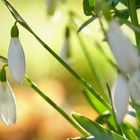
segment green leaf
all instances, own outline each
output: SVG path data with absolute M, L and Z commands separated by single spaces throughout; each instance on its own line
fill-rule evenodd
M 136 7 L 139 8 L 140 8 L 140 0 L 137 0 L 136 3 Z
M 133 131 L 127 124 L 123 123 L 121 124 L 121 128 L 127 139 L 128 138 L 130 140 L 140 140 L 138 138 Z
M 137 122 L 139 134 L 139 139 L 140 137 L 140 105 L 139 104 L 135 104 L 137 103 L 132 99 L 132 107 L 135 109 L 137 118 Z
M 88 0 L 89 2 L 90 7 L 95 7 L 95 0 Z
M 16 20 L 16 21 L 20 22 L 24 22 L 25 24 L 25 21 L 23 19 L 14 8 L 7 0 L 2 0 L 2 2 L 6 5 L 13 16 Z
M 97 117 L 96 122 L 102 124 L 106 122 L 107 118 L 109 118 L 111 114 L 110 113 L 109 111 L 105 111 L 105 112 Z
M 92 17 L 85 21 L 79 28 L 77 32 L 79 32 L 89 24 L 97 18 L 97 16 L 92 16 Z
M 118 4 L 120 0 L 111 0 L 112 2 L 112 7 L 114 7 Z
M 110 7 L 114 7 L 118 4 L 120 0 L 106 0 L 108 3 Z
M 136 7 L 137 9 L 140 8 L 140 0 L 136 0 Z M 126 6 L 127 6 L 127 4 L 126 0 L 120 0 L 120 2 Z
M 87 118 L 77 113 L 72 113 L 72 115 L 79 124 L 92 135 L 94 135 L 97 140 L 128 140 L 124 138 L 120 135 L 119 135 L 116 133 L 107 129 L 102 127 L 102 126 L 95 122 L 90 120 L 90 119 Z
M 106 110 L 107 111 L 103 104 L 97 100 L 97 99 L 93 94 L 86 90 L 84 90 L 83 93 L 90 104 L 92 108 L 93 106 L 93 110 L 94 108 L 99 114 L 103 114 Z
M 117 18 L 115 17 L 117 17 L 121 19 L 125 19 L 125 20 L 129 18 L 129 14 L 128 10 L 121 10 L 119 11 L 115 11 L 115 13 L 113 17 Z
M 94 0 L 83 0 L 83 9 L 86 16 L 88 16 L 92 15 L 92 12 L 94 8 L 94 5 L 92 1 Z M 91 1 L 91 2 L 90 3 L 90 1 Z

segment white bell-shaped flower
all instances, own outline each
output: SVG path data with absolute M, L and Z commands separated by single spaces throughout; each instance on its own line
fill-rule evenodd
M 130 74 L 131 73 L 135 70 L 138 69 L 140 63 L 139 59 L 140 61 L 139 57 L 137 49 L 136 49 L 125 35 L 124 35 L 119 26 L 118 23 L 112 20 L 111 22 L 110 20 L 108 27 L 109 25 L 107 32 L 106 32 L 108 43 L 109 41 L 109 45 L 116 60 L 119 66 L 120 70 L 126 74 Z
M 25 57 L 23 48 L 19 39 L 19 31 L 17 26 L 16 23 L 15 23 L 11 30 L 11 38 L 9 47 L 8 52 L 8 64 L 10 71 L 12 75 L 16 82 L 17 81 L 18 83 L 22 83 L 24 79 L 25 71 L 26 67 L 25 69 Z
M 113 106 L 115 111 L 116 117 L 117 122 L 120 123 L 123 119 L 125 115 L 127 112 L 129 100 L 129 94 L 130 96 L 128 82 L 126 78 L 123 75 L 119 74 L 118 75 L 113 87 L 112 92 L 113 96 L 112 94 Z
M 13 37 L 15 38 L 11 38 L 8 52 L 8 64 L 10 71 L 12 75 L 16 82 L 17 81 L 18 83 L 22 83 L 24 79 L 25 71 L 26 67 L 25 69 L 25 57 L 24 53 L 23 48 L 20 41 L 18 37 Z
M 6 73 L 5 69 L 6 65 L 4 65 L 2 69 L 0 71 L 0 118 L 4 124 L 8 125 L 12 124 L 16 122 L 16 107 L 15 98 L 12 90 L 9 84 L 6 79 L 7 79 L 6 77 Z

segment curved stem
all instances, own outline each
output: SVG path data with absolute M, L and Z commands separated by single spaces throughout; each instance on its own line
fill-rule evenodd
M 25 79 L 28 83 L 30 87 L 34 89 L 43 99 L 47 102 L 55 109 L 67 120 L 70 124 L 76 128 L 79 132 L 85 136 L 86 136 L 90 135 L 80 126 L 66 114 L 64 110 L 60 109 L 62 108 L 60 107 L 56 104 L 47 96 L 31 81 L 28 77 L 29 76 L 25 75 Z

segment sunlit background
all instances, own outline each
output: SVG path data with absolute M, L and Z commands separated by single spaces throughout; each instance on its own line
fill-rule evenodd
M 32 35 L 22 27 L 19 24 L 20 34 L 20 39 L 24 48 L 27 65 L 27 74 L 37 85 L 42 91 L 60 106 L 69 114 L 73 111 L 78 112 L 94 120 L 97 116 L 96 112 L 90 107 L 82 93 L 82 87 L 76 79 L 40 45 Z M 16 124 L 10 126 L 6 126 L 0 122 L 0 140 L 65 140 L 70 137 L 80 136 L 80 133 L 74 128 L 53 108 L 40 97 L 34 90 L 30 88 L 26 82 L 22 85 L 18 85 L 9 74 L 7 69 L 8 78 L 17 100 L 17 120 Z M 56 2 L 52 9 L 49 12 L 47 8 L 48 6 L 46 0 L 9 0 L 9 1 L 27 22 L 36 33 L 59 55 L 63 45 L 66 25 L 69 25 L 69 12 L 73 12 L 76 16 L 74 20 L 79 27 L 83 22 L 89 18 L 84 15 L 81 0 L 56 0 Z M 104 38 L 97 19 L 79 34 L 90 56 L 100 78 L 103 83 L 107 82 L 111 86 L 115 76 L 115 72 L 105 59 L 97 47 L 96 43 L 99 43 L 109 57 L 112 58 L 111 54 L 105 41 L 103 42 Z M 79 28 L 71 30 L 70 43 L 70 49 L 71 55 L 69 65 L 78 73 L 87 80 L 99 91 L 95 78 L 90 69 L 77 37 L 76 30 Z M 7 52 L 9 44 L 11 27 L 14 23 L 14 19 L 4 4 L 0 0 L 0 55 L 7 57 Z M 127 31 L 127 35 L 131 36 L 132 32 L 125 27 L 123 31 Z M 0 61 L 0 67 L 3 65 Z

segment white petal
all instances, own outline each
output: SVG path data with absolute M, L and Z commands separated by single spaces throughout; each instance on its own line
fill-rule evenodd
M 138 67 L 140 63 L 139 61 L 139 57 L 137 49 L 132 45 L 128 38 L 124 35 L 119 26 L 115 21 L 110 21 L 109 24 L 109 28 L 106 33 L 107 33 L 107 37 L 110 47 L 115 58 L 118 64 L 120 69 L 125 73 L 129 73 L 129 74 L 133 72 L 134 69 L 135 71 Z
M 113 96 L 112 94 L 113 102 L 114 109 L 116 113 L 116 118 L 118 123 L 120 123 L 122 121 L 124 117 L 127 112 L 128 108 L 129 96 L 129 94 L 130 96 L 129 91 L 128 83 L 124 76 L 119 74 L 113 87 L 112 92 Z
M 130 93 L 131 95 L 134 99 L 136 103 L 140 105 L 140 70 L 139 70 L 135 72 L 132 78 L 131 76 L 129 82 Z
M 16 110 L 15 97 L 11 88 L 9 84 L 7 83 L 9 82 L 0 82 L 0 117 L 4 124 L 8 125 L 12 124 L 16 122 Z
M 11 73 L 13 77 L 18 83 L 22 83 L 24 79 L 25 71 L 25 57 L 22 45 L 21 44 L 19 38 L 11 38 L 8 52 L 8 65 Z

